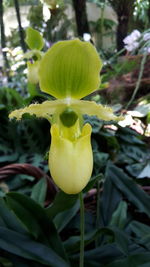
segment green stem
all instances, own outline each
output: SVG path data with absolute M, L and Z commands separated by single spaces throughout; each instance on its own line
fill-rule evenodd
M 80 243 L 80 262 L 79 267 L 84 267 L 84 230 L 85 232 L 84 226 L 85 222 L 84 213 L 84 203 L 83 196 L 82 192 L 79 193 L 80 205 L 80 238 L 81 236 Z
M 146 62 L 147 57 L 147 53 L 145 53 L 142 58 L 140 66 L 140 69 L 139 73 L 138 78 L 135 89 L 131 97 L 131 98 L 127 104 L 125 108 L 126 109 L 128 109 L 131 104 L 133 101 L 140 87 L 142 77 L 144 70 L 144 66 Z

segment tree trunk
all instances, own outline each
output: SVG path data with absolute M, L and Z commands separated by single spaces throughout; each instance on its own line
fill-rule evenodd
M 88 21 L 87 17 L 86 8 L 86 0 L 71 0 L 73 1 L 73 5 L 74 7 L 76 20 L 77 28 L 77 32 L 79 36 L 83 37 L 83 34 L 86 33 L 90 33 Z
M 4 61 L 5 70 L 8 78 L 9 78 L 9 63 L 8 61 L 6 52 L 2 50 L 6 47 L 5 31 L 4 28 L 3 13 L 3 0 L 0 0 L 0 23 L 1 39 L 1 43 L 2 53 Z
M 116 36 L 117 50 L 119 51 L 123 49 L 124 47 L 123 39 L 128 35 L 128 29 L 130 20 L 133 15 L 134 6 L 135 0 L 109 0 L 109 1 L 116 12 L 117 14 L 118 20 L 118 24 Z
M 14 5 L 16 10 L 16 14 L 18 22 L 19 30 L 20 40 L 21 46 L 24 52 L 26 51 L 26 45 L 24 39 L 24 33 L 21 23 L 20 11 L 19 4 L 18 0 L 14 0 Z

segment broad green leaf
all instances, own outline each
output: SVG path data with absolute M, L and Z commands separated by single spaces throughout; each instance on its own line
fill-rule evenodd
M 150 226 L 147 225 L 139 222 L 137 221 L 132 221 L 130 224 L 130 226 L 133 232 L 136 233 L 137 236 L 144 238 L 148 236 L 150 237 Z
M 26 208 L 27 205 L 27 203 L 25 207 L 22 202 L 16 200 L 17 199 L 8 194 L 12 194 L 13 193 L 8 193 L 6 197 L 7 203 L 9 207 L 13 210 L 16 215 L 17 216 L 32 235 L 34 238 L 38 238 L 41 235 L 45 241 L 45 235 L 42 230 L 38 222 L 34 216 L 34 213 L 31 213 L 30 209 L 34 209 L 32 207 L 29 209 Z
M 141 173 L 145 166 L 145 162 L 141 162 L 139 163 L 131 164 L 127 166 L 126 165 L 126 169 L 131 176 L 138 178 L 138 175 Z
M 7 259 L 3 257 L 0 257 L 0 263 L 2 267 L 13 267 L 13 264 Z
M 91 44 L 87 42 L 83 42 L 77 39 L 73 40 L 61 41 L 55 44 L 47 51 L 42 60 L 40 66 L 39 72 L 40 84 L 41 90 L 57 98 L 63 98 L 70 97 L 74 98 L 79 99 L 91 93 L 99 88 L 100 82 L 100 78 L 99 74 L 102 66 L 102 63 L 96 50 Z
M 31 235 L 43 242 L 47 245 L 50 245 L 61 257 L 66 258 L 65 252 L 61 241 L 58 235 L 54 225 L 52 221 L 48 218 L 46 213 L 44 209 L 37 203 L 33 200 L 26 196 L 18 193 L 8 193 L 6 198 L 9 206 L 14 212 L 17 216 L 27 228 Z
M 44 43 L 43 39 L 41 35 L 38 31 L 33 29 L 34 28 L 29 27 L 28 29 L 27 27 L 26 33 L 26 37 L 25 41 L 31 50 L 35 49 L 40 50 L 43 48 L 44 44 Z
M 138 267 L 149 267 L 150 260 L 150 256 L 149 252 L 145 252 L 145 253 L 134 254 L 127 257 L 127 258 L 120 260 L 118 260 L 107 265 L 105 266 L 108 267 L 118 267 L 122 266 L 123 267 L 128 267 L 126 266 L 131 267 L 133 266 Z
M 101 195 L 100 202 L 100 225 L 104 226 L 108 226 L 109 224 L 113 213 L 116 209 L 122 198 L 122 196 L 119 190 L 117 190 L 110 178 L 106 176 L 105 179 L 102 196 Z
M 142 223 L 136 221 L 133 221 L 130 223 L 130 227 L 132 230 L 136 235 L 138 239 L 137 238 L 136 242 L 142 245 L 148 249 L 150 252 L 150 228 L 149 226 Z
M 144 212 L 149 216 L 150 216 L 150 197 L 135 183 L 133 179 L 132 179 L 123 172 L 123 170 L 117 167 L 111 163 L 109 163 L 107 167 L 106 174 L 106 179 L 110 179 L 117 189 L 121 191 L 127 198 L 130 202 L 131 202 L 137 207 L 139 211 Z
M 13 151 L 12 149 L 4 144 L 0 144 L 0 162 L 12 162 L 16 161 L 18 157 L 18 153 Z
M 117 259 L 122 256 L 122 254 L 118 248 L 117 249 L 116 244 L 112 243 L 112 244 L 103 245 L 103 246 L 95 248 L 96 249 L 92 249 L 84 252 L 85 257 L 84 258 L 85 262 L 85 266 L 87 266 L 89 262 L 99 263 L 100 265 L 102 262 L 102 266 L 106 266 L 104 264 L 114 261 L 116 259 Z M 77 264 L 74 266 L 78 266 L 79 254 L 76 254 L 70 257 L 75 264 Z M 93 266 L 95 266 L 94 264 Z
M 87 185 L 84 189 L 83 192 L 87 192 L 91 189 L 92 189 L 96 182 L 101 180 L 103 178 L 103 174 L 98 174 L 100 175 L 96 175 L 96 176 L 91 178 L 91 179 Z
M 13 254 L 9 252 L 5 251 L 5 254 L 8 259 L 8 261 L 9 259 L 11 263 L 12 261 L 13 267 L 17 266 L 18 267 L 30 267 L 28 266 L 37 267 L 41 267 L 41 263 L 40 263 L 36 261 L 36 262 L 32 260 L 26 259 L 17 255 Z
M 3 227 L 0 227 L 0 248 L 14 254 L 24 258 L 33 260 L 42 264 L 55 267 L 67 267 L 68 263 L 64 261 L 61 257 L 56 254 L 56 252 L 49 247 L 47 247 L 44 245 L 40 243 L 33 241 L 29 235 L 25 235 L 8 229 Z
M 20 233 L 27 233 L 27 232 L 25 228 L 20 222 L 14 213 L 10 210 L 9 209 L 6 204 L 5 202 L 1 197 L 0 199 L 0 226 L 6 227 L 11 230 L 14 230 Z
M 98 230 L 93 231 L 89 233 L 85 234 L 85 246 L 89 245 L 91 243 L 96 240 L 96 238 L 101 236 L 104 235 L 109 237 L 109 236 L 113 238 L 113 241 L 115 241 L 118 247 L 124 254 L 128 254 L 128 245 L 129 241 L 128 237 L 124 232 L 117 229 L 118 228 L 104 227 L 106 228 L 101 228 Z M 80 247 L 80 236 L 73 236 L 64 242 L 64 243 L 66 250 L 70 253 L 79 251 Z
M 53 204 L 51 204 L 47 209 L 46 207 L 46 212 L 49 218 L 52 219 L 57 215 L 62 212 L 66 210 L 71 209 L 76 203 L 78 199 L 78 195 L 69 195 L 63 192 L 63 191 L 59 191 L 61 192 L 58 192 L 53 202 Z
M 59 213 L 55 216 L 54 221 L 56 227 L 58 231 L 58 232 L 62 231 L 65 227 L 71 220 L 76 214 L 79 210 L 80 207 L 79 200 L 69 209 L 65 210 L 64 211 Z
M 47 183 L 46 178 L 43 178 L 39 180 L 37 184 L 36 183 L 32 189 L 31 198 L 41 205 L 44 206 L 44 202 L 46 197 L 47 187 Z
M 141 136 L 135 131 L 129 128 L 125 127 L 119 127 L 119 130 L 117 132 L 117 137 L 125 142 L 134 145 L 132 144 L 137 145 L 135 144 L 140 145 L 144 145 L 144 143 L 141 139 L 140 141 Z
M 130 254 L 129 253 L 129 236 L 123 231 L 118 230 L 117 227 L 111 227 L 113 228 L 109 228 L 113 231 L 114 235 L 115 241 L 119 249 L 126 255 Z
M 149 153 L 146 148 L 146 147 L 138 145 L 138 144 L 135 145 L 127 144 L 123 141 L 121 145 L 121 148 L 126 157 L 129 157 L 130 161 L 132 158 L 134 164 L 136 160 L 136 162 L 139 162 L 141 161 L 142 160 L 140 159 L 145 160 L 145 156 L 147 152 L 147 154 Z
M 117 208 L 112 215 L 112 217 L 110 223 L 111 226 L 115 226 L 119 228 L 119 229 L 123 229 L 125 225 L 127 218 L 127 203 L 125 201 L 122 201 L 118 204 Z

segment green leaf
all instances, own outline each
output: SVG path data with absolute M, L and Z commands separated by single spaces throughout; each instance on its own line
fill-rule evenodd
M 120 260 L 118 260 L 107 265 L 105 266 L 108 267 L 118 267 L 122 266 L 123 267 L 128 267 L 126 266 L 131 267 L 133 266 L 138 267 L 148 267 L 150 262 L 150 254 L 147 252 L 144 253 L 134 254 L 127 257 L 127 258 Z
M 141 173 L 145 166 L 145 162 L 141 162 L 139 163 L 131 164 L 127 166 L 126 167 L 126 171 L 127 169 L 128 173 L 134 177 L 138 178 L 138 175 Z
M 79 200 L 69 209 L 65 210 L 62 212 L 61 212 L 58 214 L 57 215 L 54 219 L 54 224 L 55 222 L 56 227 L 58 230 L 58 232 L 62 231 L 65 227 L 71 220 L 76 214 L 78 211 L 80 207 Z
M 77 99 L 79 99 L 91 93 L 99 88 L 100 82 L 100 78 L 99 74 L 102 66 L 102 63 L 96 50 L 89 42 L 83 42 L 77 39 L 73 40 L 61 41 L 53 45 L 45 54 L 42 60 L 40 65 L 39 72 L 40 84 L 41 90 L 57 98 L 62 98 L 71 97 Z
M 9 229 L 14 230 L 20 233 L 27 233 L 26 229 L 25 228 L 20 222 L 13 212 L 8 208 L 5 202 L 1 197 L 0 200 L 0 226 L 4 226 L 8 228 Z
M 49 247 L 44 246 L 44 245 L 39 243 L 32 240 L 30 236 L 22 234 L 16 232 L 3 227 L 0 227 L 0 248 L 7 251 L 11 253 L 27 259 L 30 259 L 45 265 L 56 267 L 66 267 L 69 265 Z
M 6 197 L 8 204 L 15 213 L 17 216 L 27 228 L 30 234 L 47 245 L 49 245 L 62 257 L 66 259 L 66 257 L 64 249 L 61 241 L 58 235 L 54 225 L 52 221 L 48 218 L 46 213 L 44 209 L 37 203 L 33 200 L 26 196 L 18 193 L 8 193 Z
M 107 176 L 105 176 L 105 180 L 104 184 L 103 191 L 102 195 L 100 199 L 100 225 L 108 226 L 111 219 L 113 213 L 116 209 L 122 198 L 122 196 L 120 192 L 114 185 L 110 178 Z
M 140 141 L 140 135 L 138 133 L 131 129 L 126 127 L 120 127 L 116 134 L 118 138 L 129 144 L 136 145 L 144 145 L 144 143 L 141 139 Z
M 96 175 L 96 176 L 91 178 L 91 179 L 87 185 L 84 189 L 83 192 L 87 192 L 91 189 L 92 189 L 96 182 L 101 180 L 103 178 L 103 174 L 98 174 L 100 175 Z
M 0 263 L 2 267 L 13 267 L 13 264 L 7 259 L 3 257 L 0 257 Z
M 150 226 L 144 224 L 137 221 L 132 221 L 130 224 L 130 226 L 133 232 L 136 233 L 137 236 L 144 238 L 148 236 L 150 237 Z
M 14 162 L 16 161 L 18 157 L 18 153 L 13 151 L 10 147 L 8 147 L 4 144 L 0 144 L 0 162 Z
M 25 41 L 31 50 L 35 49 L 40 50 L 43 48 L 44 44 L 44 43 L 43 39 L 41 35 L 38 31 L 33 29 L 34 28 L 29 27 L 28 29 L 27 27 L 26 33 L 26 37 Z
M 138 238 L 136 242 L 142 245 L 148 249 L 150 252 L 150 228 L 149 226 L 142 223 L 136 221 L 132 221 L 130 224 L 130 227 L 134 233 L 135 233 Z
M 34 200 L 42 206 L 44 206 L 45 196 L 46 198 L 47 187 L 47 183 L 46 178 L 41 178 L 43 179 L 40 179 L 36 185 L 32 188 L 31 198 Z
M 127 234 L 127 233 L 124 232 L 119 230 L 115 227 L 113 227 L 109 228 L 113 231 L 115 239 L 115 241 L 119 249 L 126 255 L 130 254 L 129 253 L 129 238 Z
M 112 217 L 110 223 L 111 226 L 115 226 L 119 228 L 119 229 L 123 229 L 126 223 L 127 217 L 127 203 L 125 201 L 121 201 L 118 205 L 117 209 L 116 209 L 112 215 Z
M 113 244 L 109 244 L 93 249 L 92 249 L 89 251 L 85 251 L 85 267 L 87 262 L 88 263 L 90 261 L 94 261 L 100 263 L 102 262 L 103 264 L 109 262 L 110 262 L 119 257 L 123 255 L 122 254 L 118 248 L 117 249 L 116 244 L 112 243 Z M 94 264 L 93 266 L 95 266 Z M 78 256 L 79 258 L 79 255 Z
M 78 199 L 78 195 L 77 194 L 75 195 L 71 195 L 67 194 L 62 191 L 61 191 L 59 192 L 58 192 L 54 200 L 52 205 L 50 205 L 47 209 L 46 207 L 46 212 L 49 218 L 52 219 L 57 215 L 62 212 L 71 208 L 75 205 Z
M 85 246 L 89 245 L 91 243 L 97 239 L 97 237 L 99 237 L 103 235 L 112 237 L 113 239 L 113 241 L 115 241 L 118 247 L 124 254 L 128 254 L 128 245 L 129 241 L 128 237 L 124 232 L 117 229 L 118 228 L 110 227 L 104 227 L 86 234 L 85 235 Z M 80 236 L 73 236 L 64 242 L 64 243 L 66 250 L 70 253 L 74 252 L 79 251 L 80 247 Z
M 150 197 L 135 183 L 133 179 L 132 179 L 123 172 L 123 170 L 117 167 L 111 163 L 109 161 L 106 172 L 106 179 L 110 179 L 117 189 L 121 191 L 127 198 L 130 202 L 131 202 L 138 208 L 140 212 L 145 212 L 149 217 L 150 215 Z

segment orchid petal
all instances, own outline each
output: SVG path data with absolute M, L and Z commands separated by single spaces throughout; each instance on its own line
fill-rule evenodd
M 113 109 L 107 106 L 104 106 L 93 101 L 76 100 L 74 99 L 73 101 L 72 99 L 70 104 L 73 110 L 74 109 L 76 111 L 82 113 L 80 114 L 85 114 L 91 116 L 96 116 L 100 119 L 106 121 L 114 120 L 119 121 L 125 119 L 121 116 L 118 116 L 114 115 L 113 110 Z
M 58 113 L 62 111 L 63 111 L 66 106 L 66 104 L 60 100 L 57 100 L 53 101 L 46 101 L 40 104 L 32 104 L 27 107 L 20 109 L 12 111 L 9 115 L 9 117 L 10 119 L 15 118 L 18 120 L 20 120 L 22 118 L 23 114 L 27 113 L 31 115 L 36 115 L 36 117 L 39 117 L 48 118 L 52 115 L 56 113 L 56 109 Z

